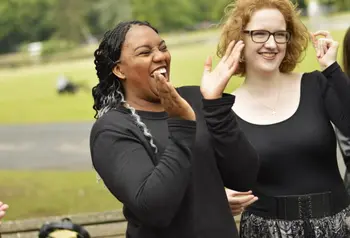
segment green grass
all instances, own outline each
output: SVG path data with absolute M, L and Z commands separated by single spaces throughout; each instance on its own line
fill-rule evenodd
M 74 214 L 84 212 L 94 212 L 118 209 L 122 206 L 109 192 L 102 183 L 96 183 L 95 172 L 74 171 L 0 171 L 0 200 L 7 203 L 11 206 L 6 216 L 6 220 L 31 218 L 44 216 Z
M 92 106 L 92 99 L 89 93 L 82 92 L 74 96 L 58 96 L 55 92 L 55 83 L 57 75 L 64 72 L 75 80 L 85 80 L 92 86 L 97 83 L 92 59 L 61 63 L 53 63 L 32 67 L 25 67 L 17 69 L 0 69 L 0 107 L 2 111 L 0 115 L 0 123 L 39 123 L 92 120 L 93 115 Z M 0 171 L 0 200 L 9 203 L 11 207 L 5 219 L 18 219 L 65 214 L 71 214 L 83 212 L 102 211 L 120 208 L 120 203 L 100 184 L 96 184 L 95 173 L 91 171 L 84 172 L 48 171 Z M 175 85 L 184 85 L 199 84 L 206 55 L 215 55 L 215 43 L 209 44 L 195 44 L 171 48 L 172 60 L 171 78 Z M 297 67 L 296 71 L 308 71 L 319 69 L 313 48 L 308 48 L 306 59 Z M 243 80 L 233 76 L 226 91 L 230 92 Z M 335 39 L 341 42 L 344 35 L 343 31 L 332 32 Z M 210 34 L 217 35 L 215 31 Z
M 0 117 L 0 123 L 4 124 L 61 122 L 68 121 L 82 121 L 91 120 L 94 114 L 92 107 L 92 98 L 90 92 L 81 92 L 73 96 L 60 96 L 56 94 L 55 89 L 56 77 L 63 72 L 76 81 L 86 81 L 91 86 L 95 85 L 97 81 L 94 69 L 93 58 L 77 61 L 58 63 L 53 63 L 29 67 L 10 69 L 0 69 L 0 107 L 2 110 Z M 172 60 L 171 79 L 175 85 L 184 85 L 199 84 L 205 59 L 207 55 L 215 55 L 216 43 L 209 43 L 207 44 L 193 44 L 171 48 Z M 297 71 L 310 71 L 318 68 L 313 49 L 310 48 L 304 61 L 298 66 Z M 232 78 L 227 91 L 231 91 L 235 86 L 241 82 L 242 79 Z M 342 31 L 333 33 L 334 38 L 341 41 L 345 33 Z M 218 35 L 218 31 L 212 31 L 206 34 Z

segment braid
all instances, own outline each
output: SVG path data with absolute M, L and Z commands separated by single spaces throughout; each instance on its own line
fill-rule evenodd
M 131 111 L 131 114 L 133 118 L 134 118 L 137 125 L 142 131 L 146 138 L 147 138 L 150 140 L 150 144 L 154 149 L 156 154 L 159 151 L 154 143 L 152 135 L 147 127 L 141 120 L 140 116 L 137 114 L 135 109 L 125 102 L 124 105 L 125 107 Z
M 155 144 L 152 135 L 146 125 L 142 122 L 140 116 L 135 112 L 137 111 L 125 101 L 125 92 L 120 80 L 112 71 L 120 57 L 123 44 L 125 40 L 125 37 L 132 25 L 143 25 L 151 28 L 157 33 L 159 32 L 147 22 L 135 21 L 131 21 L 119 23 L 115 29 L 106 32 L 98 48 L 94 53 L 95 60 L 94 61 L 96 72 L 99 82 L 92 90 L 92 95 L 94 99 L 94 103 L 93 108 L 95 112 L 94 118 L 97 119 L 103 116 L 105 113 L 122 105 L 129 110 L 136 124 L 141 130 L 146 138 L 148 138 L 151 146 L 157 154 L 158 150 Z
M 349 27 L 345 35 L 343 42 L 343 65 L 344 71 L 350 78 L 350 27 Z

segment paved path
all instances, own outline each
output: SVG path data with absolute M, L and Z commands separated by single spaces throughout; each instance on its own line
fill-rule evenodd
M 40 125 L 0 126 L 0 169 L 46 169 L 50 168 L 61 169 L 91 169 L 91 161 L 89 151 L 89 133 L 92 123 L 86 123 L 48 124 Z M 335 17 L 330 20 L 325 17 L 314 19 L 306 24 L 311 28 L 323 29 L 327 30 L 344 29 L 350 26 L 350 15 Z M 340 156 L 338 156 L 341 174 L 344 170 L 344 165 Z M 217 41 L 217 39 L 210 39 L 210 41 Z
M 89 134 L 92 123 L 77 123 L 33 125 L 9 126 L 0 126 L 0 169 L 67 169 L 71 170 L 88 169 L 92 169 L 89 148 Z M 338 155 L 341 174 L 344 174 L 344 164 Z
M 49 168 L 74 169 L 91 169 L 91 161 L 89 151 L 89 134 L 92 123 L 69 123 L 65 124 L 54 124 L 32 125 L 8 126 L 0 126 L 0 169 L 45 169 Z

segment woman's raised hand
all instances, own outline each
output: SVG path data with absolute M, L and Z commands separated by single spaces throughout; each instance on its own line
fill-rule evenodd
M 236 44 L 235 41 L 231 41 L 226 50 L 227 51 L 213 71 L 212 68 L 212 61 L 211 57 L 208 57 L 205 63 L 204 70 L 201 83 L 201 93 L 205 99 L 216 99 L 221 97 L 230 79 L 237 69 L 239 64 L 239 61 L 241 57 L 241 53 L 244 47 L 243 41 L 238 41 Z

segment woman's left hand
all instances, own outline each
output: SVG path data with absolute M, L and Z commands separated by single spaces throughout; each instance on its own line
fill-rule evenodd
M 247 207 L 259 199 L 255 196 L 252 194 L 252 191 L 242 192 L 232 190 L 225 188 L 226 195 L 228 200 L 232 215 L 235 216 L 240 215 L 244 210 Z
M 3 203 L 0 201 L 0 220 L 5 216 L 6 210 L 10 207 L 8 205 Z
M 205 63 L 203 76 L 202 77 L 201 85 L 200 89 L 202 94 L 205 99 L 216 99 L 222 97 L 222 93 L 223 93 L 229 81 L 229 80 L 237 69 L 242 51 L 244 47 L 243 41 L 238 41 L 235 45 L 235 41 L 231 41 L 231 42 L 228 46 L 225 54 L 213 71 L 212 68 L 212 60 L 209 56 Z
M 322 71 L 328 67 L 333 64 L 337 60 L 337 56 L 339 44 L 337 41 L 334 41 L 331 35 L 328 31 L 318 31 L 314 33 L 311 33 L 311 37 L 312 43 L 316 51 L 316 55 Z M 316 38 L 320 36 L 322 37 L 320 38 Z

